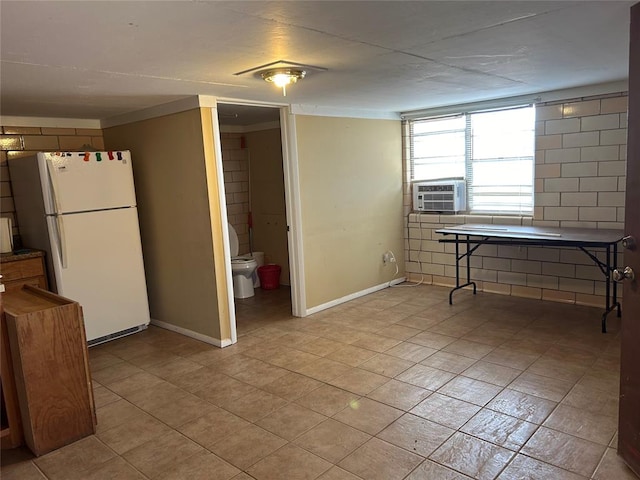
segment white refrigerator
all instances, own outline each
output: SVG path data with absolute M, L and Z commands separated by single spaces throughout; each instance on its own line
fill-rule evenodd
M 11 158 L 8 162 L 18 223 L 23 246 L 45 250 L 50 289 L 61 295 L 76 301 L 82 306 L 88 343 L 92 345 L 145 329 L 150 319 L 130 152 L 126 151 L 107 152 L 57 152 L 39 153 L 33 157 Z

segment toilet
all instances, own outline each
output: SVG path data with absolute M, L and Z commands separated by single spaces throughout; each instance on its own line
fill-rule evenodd
M 256 275 L 257 263 L 255 259 L 250 255 L 238 256 L 239 248 L 239 243 L 236 231 L 233 226 L 229 223 L 229 238 L 231 257 L 231 263 L 234 297 L 242 299 L 254 296 L 254 284 Z

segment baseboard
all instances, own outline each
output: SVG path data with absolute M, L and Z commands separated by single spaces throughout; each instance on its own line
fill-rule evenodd
M 169 323 L 154 319 L 151 319 L 151 324 L 183 335 L 203 342 L 209 344 L 222 348 L 234 344 L 230 339 L 225 339 L 221 340 L 186 329 Z
M 406 280 L 405 276 L 388 282 L 371 287 L 331 301 L 305 310 L 305 316 L 307 316 L 347 302 L 355 299 L 384 289 L 403 282 Z

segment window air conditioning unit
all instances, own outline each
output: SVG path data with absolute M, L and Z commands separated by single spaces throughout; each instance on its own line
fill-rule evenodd
M 466 185 L 464 180 L 444 180 L 442 181 L 426 181 L 413 183 L 413 209 L 416 211 L 427 212 L 450 213 L 455 213 L 466 210 Z

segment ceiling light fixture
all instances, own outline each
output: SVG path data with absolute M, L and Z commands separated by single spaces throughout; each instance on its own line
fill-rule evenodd
M 306 70 L 295 68 L 275 68 L 261 72 L 261 76 L 265 81 L 273 83 L 283 91 L 283 96 L 286 96 L 286 86 L 296 83 L 300 79 L 304 78 L 306 74 Z

